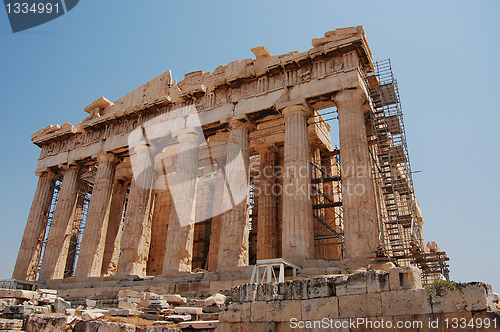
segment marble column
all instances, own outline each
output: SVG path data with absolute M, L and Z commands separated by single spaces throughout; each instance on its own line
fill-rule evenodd
M 84 232 L 82 237 L 79 255 L 75 272 L 75 277 L 97 277 L 101 275 L 102 264 L 105 246 L 112 191 L 117 161 L 114 155 L 110 154 L 102 154 L 98 156 L 98 164 L 89 207 L 86 219 Z
M 256 187 L 255 192 L 257 197 L 258 209 L 257 246 L 257 260 L 265 259 L 278 258 L 277 236 L 278 228 L 276 211 L 277 201 L 275 193 L 277 189 L 276 186 L 275 170 L 277 149 L 274 147 L 264 147 L 257 150 L 260 155 L 260 171 L 259 177 L 256 182 Z
M 221 227 L 224 236 L 220 236 L 218 262 L 218 268 L 224 268 L 249 265 L 249 185 L 250 181 L 249 162 L 250 151 L 249 146 L 249 124 L 238 121 L 230 121 L 230 130 L 227 154 L 226 156 L 227 162 L 225 169 L 225 175 L 227 184 L 223 199 L 226 201 L 222 204 L 228 205 L 230 202 L 231 208 L 222 214 Z
M 284 108 L 282 112 L 285 118 L 285 141 L 284 164 L 283 197 L 282 256 L 293 261 L 298 261 L 314 258 L 314 235 L 312 213 L 312 204 L 310 194 L 311 173 L 310 170 L 310 151 L 306 119 L 308 108 L 303 105 L 295 105 Z
M 112 195 L 109 215 L 106 235 L 106 239 L 101 272 L 102 275 L 107 275 L 116 272 L 120 250 L 121 235 L 123 220 L 128 185 L 130 184 L 130 180 L 119 179 L 114 182 L 112 191 Z
M 173 197 L 174 207 L 171 211 L 169 217 L 165 252 L 163 266 L 163 273 L 170 272 L 190 272 L 192 267 L 192 263 L 196 198 L 196 189 L 197 183 L 200 134 L 192 130 L 186 130 L 176 135 L 179 145 L 179 151 L 177 157 L 176 170 L 175 175 L 169 179 L 169 185 Z
M 147 276 L 153 276 L 161 274 L 163 270 L 163 264 L 165 252 L 168 226 L 172 203 L 172 196 L 168 187 L 168 181 L 165 179 L 167 174 L 161 174 L 157 181 L 155 196 L 155 201 L 154 208 L 151 231 L 151 242 L 147 266 Z
M 360 89 L 346 90 L 335 95 L 334 100 L 338 110 L 339 126 L 339 135 L 341 155 L 343 216 L 345 249 L 345 258 L 361 257 L 365 258 L 374 257 L 378 244 L 377 207 L 372 177 L 372 172 L 363 107 L 366 97 L 365 93 Z
M 141 145 L 134 148 L 135 156 L 134 162 L 135 163 L 134 169 L 140 171 L 139 175 L 134 173 L 130 187 L 130 191 L 124 224 L 124 228 L 120 244 L 121 252 L 118 263 L 116 275 L 122 277 L 134 275 L 142 277 L 146 275 L 146 266 L 148 258 L 150 243 L 151 221 L 151 209 L 153 208 L 154 194 L 154 190 L 152 189 L 156 174 L 154 170 L 154 157 L 152 153 L 152 148 L 148 145 Z
M 45 281 L 51 279 L 63 279 L 70 241 L 72 225 L 79 185 L 79 181 L 80 166 L 76 165 L 72 165 L 65 171 L 60 191 L 58 200 L 51 225 L 39 275 L 39 281 Z
M 217 158 L 217 167 L 214 191 L 213 206 L 211 222 L 211 231 L 208 258 L 208 271 L 216 271 L 218 266 L 218 262 L 219 246 L 221 234 L 221 225 L 223 206 L 222 198 L 224 194 L 224 190 L 226 183 L 224 168 L 226 163 L 226 156 Z
M 39 178 L 38 183 L 33 200 L 26 225 L 17 259 L 12 277 L 14 279 L 30 281 L 35 281 L 37 276 L 41 253 L 46 230 L 47 224 L 56 178 L 56 174 L 49 171 L 37 173 Z

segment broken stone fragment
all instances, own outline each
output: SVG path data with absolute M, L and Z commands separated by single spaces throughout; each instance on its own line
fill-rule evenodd
M 177 314 L 185 314 L 200 315 L 203 313 L 203 309 L 198 307 L 176 307 L 173 311 Z
M 188 321 L 192 319 L 191 315 L 170 315 L 165 318 L 167 319 L 176 322 Z
M 50 314 L 30 315 L 25 325 L 25 331 L 32 332 L 65 332 L 67 325 L 67 319 L 65 315 L 57 313 Z
M 178 294 L 166 294 L 168 295 L 163 295 L 163 299 L 169 303 L 175 304 L 178 305 L 183 305 L 187 303 L 187 298 L 183 297 L 182 297 Z
M 53 307 L 53 311 L 57 313 L 65 313 L 65 310 L 72 308 L 70 302 L 66 301 L 63 299 L 59 297 L 57 297 L 54 302 L 52 306 Z
M 226 296 L 222 294 L 218 293 L 217 293 L 213 295 L 204 300 L 204 304 L 205 306 L 222 305 L 224 304 L 226 300 Z
M 97 319 L 104 316 L 104 314 L 100 312 L 88 310 L 82 312 L 82 320 L 85 321 L 89 321 Z

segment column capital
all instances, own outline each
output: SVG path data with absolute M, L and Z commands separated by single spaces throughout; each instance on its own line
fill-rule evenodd
M 132 150 L 136 153 L 147 152 L 149 152 L 153 154 L 156 152 L 156 148 L 153 144 L 149 143 L 151 144 L 142 144 L 134 146 L 131 150 Z
M 343 90 L 342 90 L 332 97 L 332 99 L 336 105 L 338 107 L 347 102 L 353 101 L 357 101 L 363 103 L 365 103 L 367 99 L 366 93 L 363 89 L 359 88 L 355 88 L 357 89 Z
M 255 129 L 255 125 L 253 123 L 236 119 L 229 120 L 228 125 L 228 126 L 230 129 L 231 130 L 239 128 L 243 128 L 249 130 L 249 131 Z
M 291 105 L 284 107 L 281 111 L 283 116 L 286 118 L 290 115 L 295 114 L 299 114 L 304 116 L 308 116 L 312 114 L 312 110 L 306 105 L 302 104 L 294 104 L 296 105 Z
M 193 139 L 197 139 L 201 141 L 203 137 L 202 132 L 201 132 L 195 128 L 185 128 L 173 133 L 172 132 L 172 136 L 178 140 L 179 142 L 184 140 Z
M 100 163 L 103 162 L 108 162 L 112 163 L 114 162 L 118 162 L 118 158 L 117 157 L 114 153 L 104 152 L 105 153 L 100 153 L 92 157 L 95 159 Z
M 41 177 L 54 177 L 57 175 L 57 171 L 51 170 L 53 169 L 46 168 L 44 169 L 38 169 L 34 171 L 35 175 L 40 178 Z

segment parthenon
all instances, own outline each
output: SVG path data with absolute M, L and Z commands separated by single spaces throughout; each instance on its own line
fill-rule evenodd
M 414 193 L 398 90 L 389 59 L 375 63 L 362 26 L 333 30 L 312 41 L 312 49 L 273 56 L 266 46 L 251 48 L 255 58 L 234 61 L 216 68 L 213 72 L 194 71 L 177 83 L 169 70 L 113 102 L 102 96 L 83 109 L 89 115 L 78 124 L 50 125 L 32 135 L 32 142 L 41 148 L 36 174 L 39 179 L 12 278 L 58 289 L 69 298 L 88 296 L 88 289 L 113 297 L 122 286 L 183 292 L 228 290 L 251 279 L 256 267 L 279 264 L 288 278 L 290 267 L 301 276 L 323 275 L 376 267 L 385 264 L 420 267 L 424 281 L 446 276 L 446 255 L 433 243 L 425 245 L 422 231 L 423 219 Z M 333 145 L 330 133 L 338 135 L 339 147 Z M 338 118 L 338 131 L 326 122 Z

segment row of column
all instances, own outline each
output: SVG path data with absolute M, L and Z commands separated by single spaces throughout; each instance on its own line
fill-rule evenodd
M 144 172 L 132 179 L 122 236 L 119 235 L 126 192 L 126 182 L 115 180 L 117 159 L 108 153 L 99 156 L 96 176 L 75 274 L 76 277 L 95 277 L 115 270 L 118 276 L 145 275 L 151 238 L 151 218 L 154 207 L 154 183 L 156 179 L 153 157 L 147 145 L 135 148 L 138 162 L 144 163 Z M 309 187 L 311 182 L 309 143 L 307 122 L 308 108 L 304 105 L 292 105 L 281 110 L 285 120 L 283 192 L 282 256 L 293 261 L 314 259 L 314 235 L 311 200 Z M 216 198 L 219 194 L 227 200 L 227 183 L 231 184 L 231 197 L 246 197 L 221 215 L 213 218 L 210 250 L 208 256 L 208 269 L 248 265 L 249 239 L 249 160 L 250 156 L 249 135 L 250 125 L 241 121 L 231 121 L 226 160 L 242 157 L 244 168 L 229 163 L 224 168 L 219 167 L 215 184 Z M 182 190 L 177 192 L 175 209 L 170 209 L 163 265 L 163 273 L 191 270 L 193 247 L 195 198 L 200 139 L 200 134 L 185 131 L 175 135 L 180 145 L 173 185 L 182 184 Z M 362 195 L 343 195 L 344 214 L 346 257 L 372 256 L 377 244 L 378 230 L 372 177 L 361 178 L 356 175 L 343 174 L 342 181 L 343 187 L 362 184 L 366 189 Z M 70 221 L 75 208 L 78 187 L 79 169 L 77 165 L 68 167 L 65 172 L 39 275 L 39 281 L 63 278 L 70 237 Z M 35 280 L 49 211 L 55 174 L 46 172 L 41 174 L 27 223 L 13 277 L 17 279 Z M 340 140 L 342 155 L 342 167 L 364 167 L 371 170 L 363 111 L 363 100 L 356 95 L 357 91 L 338 94 L 335 98 L 339 114 Z M 277 232 L 276 211 L 272 196 L 263 195 L 260 199 L 258 237 L 258 259 L 277 257 L 278 250 L 275 236 Z M 275 165 L 275 150 L 268 148 L 261 151 L 261 168 Z M 271 177 L 264 177 L 261 185 L 272 186 L 275 180 Z M 228 203 L 216 201 L 214 205 Z

